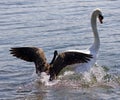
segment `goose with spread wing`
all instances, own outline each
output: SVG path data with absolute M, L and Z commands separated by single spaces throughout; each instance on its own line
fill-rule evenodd
M 59 74 L 62 69 L 68 65 L 70 65 L 76 63 L 85 63 L 89 61 L 92 56 L 88 54 L 79 53 L 71 52 L 63 52 L 59 54 L 58 53 L 55 49 L 54 54 L 52 61 L 50 62 L 52 63 L 47 63 L 47 60 L 45 56 L 44 52 L 42 48 L 32 47 L 14 47 L 16 48 L 11 48 L 10 51 L 11 54 L 16 57 L 29 62 L 33 62 L 35 63 L 36 73 L 39 74 L 42 72 L 46 72 L 49 76 L 50 74 L 50 80 L 51 80 L 55 79 L 58 74 Z

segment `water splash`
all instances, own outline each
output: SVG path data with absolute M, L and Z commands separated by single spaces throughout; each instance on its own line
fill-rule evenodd
M 69 84 L 70 87 L 82 87 L 83 89 L 83 87 L 87 88 L 85 87 L 89 88 L 87 87 L 102 86 L 116 88 L 116 87 L 120 86 L 120 76 L 118 75 L 113 74 L 109 73 L 109 69 L 108 68 L 104 66 L 100 66 L 96 64 L 96 65 L 91 68 L 89 72 L 85 72 L 83 73 L 77 74 L 73 72 L 67 71 L 59 78 L 61 78 L 61 82 L 58 84 L 61 84 L 67 86 Z
M 42 72 L 39 78 L 38 76 L 38 79 L 36 81 L 42 82 L 40 83 L 43 84 L 46 86 L 52 86 L 58 83 L 60 81 L 58 80 L 49 81 L 50 75 L 48 75 L 44 72 Z
M 97 65 L 97 64 L 91 68 L 89 72 L 85 72 L 83 75 L 84 77 L 84 81 L 85 79 L 88 83 L 89 82 L 93 80 L 97 82 L 101 82 L 103 79 L 105 75 L 106 77 L 107 73 L 104 69 L 103 67 Z
M 72 88 L 82 88 L 97 87 L 95 86 L 100 87 L 110 87 L 115 88 L 119 86 L 120 86 L 120 76 L 118 75 L 113 74 L 109 73 L 109 69 L 107 67 L 103 66 L 96 65 L 92 67 L 89 72 L 79 73 L 80 74 L 73 72 L 75 71 L 68 71 L 68 70 L 63 73 L 60 75 L 59 76 L 57 80 L 49 81 L 49 77 L 51 77 L 44 72 L 42 72 L 39 76 L 35 74 L 33 74 L 33 76 L 34 80 L 30 83 L 26 85 L 24 85 L 18 88 L 18 91 L 21 92 L 26 92 L 33 91 L 33 89 L 37 87 L 37 89 L 41 87 L 42 85 L 42 87 L 46 86 L 48 87 L 55 86 L 59 87 L 57 86 L 64 86 Z

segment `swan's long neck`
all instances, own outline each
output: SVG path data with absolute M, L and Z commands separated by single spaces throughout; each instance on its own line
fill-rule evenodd
M 91 17 L 91 25 L 94 37 L 94 42 L 90 48 L 89 49 L 94 52 L 98 52 L 100 45 L 99 34 L 98 36 L 97 26 L 96 19 L 97 21 L 97 16 L 96 12 L 93 12 L 92 16 Z

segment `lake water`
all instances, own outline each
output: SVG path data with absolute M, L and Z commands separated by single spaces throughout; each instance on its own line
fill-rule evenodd
M 120 0 L 97 0 L 99 1 L 93 0 L 62 0 L 0 0 L 0 100 L 120 100 L 120 30 Z M 53 51 L 56 50 L 59 52 L 70 49 L 85 49 L 89 47 L 92 43 L 93 39 L 93 35 L 91 30 L 90 21 L 90 16 L 92 12 L 95 8 L 101 8 L 104 16 L 104 24 L 98 24 L 98 27 L 101 43 L 99 54 L 97 61 L 100 66 L 93 68 L 94 72 L 96 69 L 100 74 L 96 75 L 89 81 L 79 77 L 84 75 L 75 75 L 77 74 L 69 75 L 63 75 L 63 79 L 56 85 L 52 86 L 47 86 L 41 85 L 38 78 L 34 73 L 35 67 L 34 69 L 34 64 L 17 59 L 9 54 L 9 50 L 11 47 L 26 46 L 34 46 L 43 48 L 47 58 L 49 62 L 53 55 Z M 92 75 L 88 72 L 88 76 Z

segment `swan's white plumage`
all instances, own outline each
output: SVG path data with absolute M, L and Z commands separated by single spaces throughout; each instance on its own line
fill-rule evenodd
M 76 52 L 81 52 L 87 54 L 91 54 L 93 58 L 91 58 L 91 60 L 86 63 L 82 63 L 74 65 L 77 67 L 75 67 L 75 71 L 79 73 L 80 72 L 82 72 L 89 71 L 92 66 L 94 66 L 94 65 L 96 62 L 96 60 L 98 53 L 100 45 L 100 41 L 97 29 L 97 17 L 99 17 L 99 15 L 102 15 L 101 10 L 97 8 L 98 9 L 94 10 L 91 16 L 91 25 L 94 37 L 94 42 L 91 46 L 91 47 L 85 50 L 69 50 L 67 51 Z

